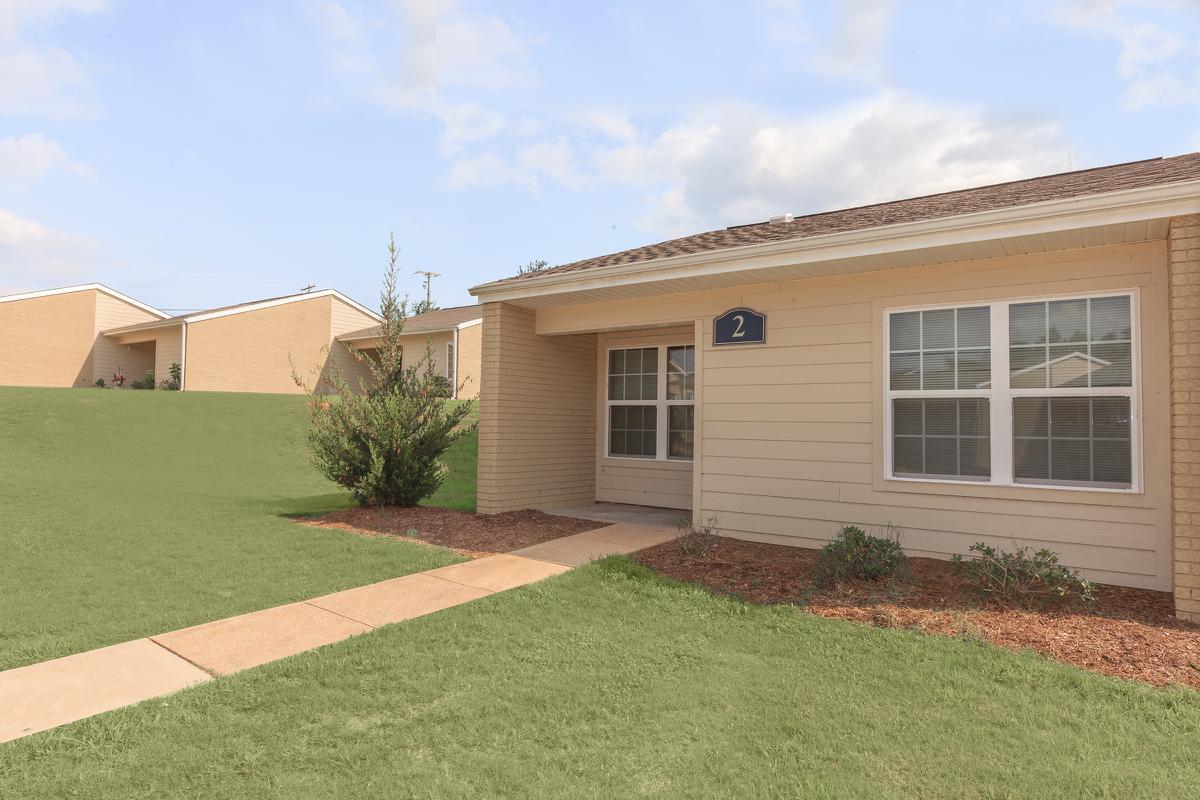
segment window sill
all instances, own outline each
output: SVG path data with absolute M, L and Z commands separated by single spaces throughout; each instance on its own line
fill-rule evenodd
M 601 459 L 602 464 L 617 466 L 648 465 L 677 469 L 681 471 L 690 471 L 694 465 L 694 460 L 666 459 L 660 459 L 647 457 L 619 456 L 603 455 Z
M 880 492 L 896 492 L 918 494 L 965 496 L 998 499 L 1011 499 L 1035 502 L 1081 503 L 1097 505 L 1117 505 L 1131 507 L 1155 508 L 1156 504 L 1147 494 L 1144 488 L 1132 489 L 1119 489 L 1092 487 L 1053 486 L 1025 484 L 995 484 L 970 480 L 959 481 L 943 479 L 902 478 L 887 476 L 873 480 L 873 488 Z

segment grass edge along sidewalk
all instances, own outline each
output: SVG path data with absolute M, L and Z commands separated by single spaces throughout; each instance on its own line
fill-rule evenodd
M 0 670 L 16 667 L 461 561 L 456 554 L 415 543 L 297 525 L 291 516 L 329 512 L 350 505 L 349 498 L 310 466 L 305 451 L 304 398 L 297 396 L 124 390 L 0 388 L 0 452 L 20 455 L 0 460 L 0 553 Z M 460 509 L 474 509 L 474 435 L 447 453 L 451 476 L 430 502 Z

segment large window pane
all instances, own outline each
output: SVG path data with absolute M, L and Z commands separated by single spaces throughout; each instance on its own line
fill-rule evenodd
M 657 410 L 655 406 L 611 406 L 609 410 L 609 455 L 615 456 L 655 458 L 656 452 Z
M 1130 297 L 1122 296 L 1013 304 L 1009 310 L 1011 388 L 1084 388 L 1094 386 L 1132 386 L 1132 357 Z
M 668 458 L 672 459 L 689 460 L 693 458 L 694 429 L 694 407 L 690 405 L 675 405 L 668 408 L 669 413 Z
M 667 356 L 667 400 L 694 400 L 694 346 L 689 346 L 668 347 Z
M 903 477 L 985 478 L 990 476 L 990 403 L 985 398 L 915 399 L 893 399 L 893 474 Z
M 1014 447 L 1014 474 L 1017 481 L 1100 485 L 1123 489 L 1132 483 L 1131 403 L 1129 397 L 1052 397 L 1048 398 L 1016 398 L 1013 403 Z
M 657 396 L 657 348 L 633 348 L 610 351 L 608 371 L 608 399 L 621 401 L 638 400 L 655 400 Z
M 967 308 L 894 313 L 890 317 L 889 387 L 893 390 L 943 390 L 983 388 L 990 380 L 990 307 L 971 307 Z

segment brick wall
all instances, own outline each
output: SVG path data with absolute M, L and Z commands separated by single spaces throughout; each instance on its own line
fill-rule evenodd
M 1200 622 L 1200 215 L 1173 218 L 1169 234 L 1170 264 L 1172 468 L 1174 546 L 1174 589 L 1177 616 L 1195 622 Z
M 488 302 L 483 308 L 477 508 L 480 513 L 497 513 L 517 509 L 595 499 L 596 339 L 593 334 L 541 336 L 535 334 L 535 312 L 509 304 Z

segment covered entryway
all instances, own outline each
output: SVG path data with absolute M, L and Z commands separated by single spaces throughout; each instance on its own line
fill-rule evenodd
M 695 459 L 699 451 L 698 419 L 694 409 L 698 399 L 697 324 L 690 318 L 652 327 L 619 327 L 619 321 L 593 320 L 581 331 L 578 325 L 560 331 L 558 319 L 506 303 L 484 306 L 484 357 L 480 409 L 480 459 L 478 509 L 485 514 L 525 508 L 560 509 L 577 516 L 596 510 L 595 503 L 626 506 L 625 514 L 650 513 L 657 523 L 674 525 L 693 511 Z

